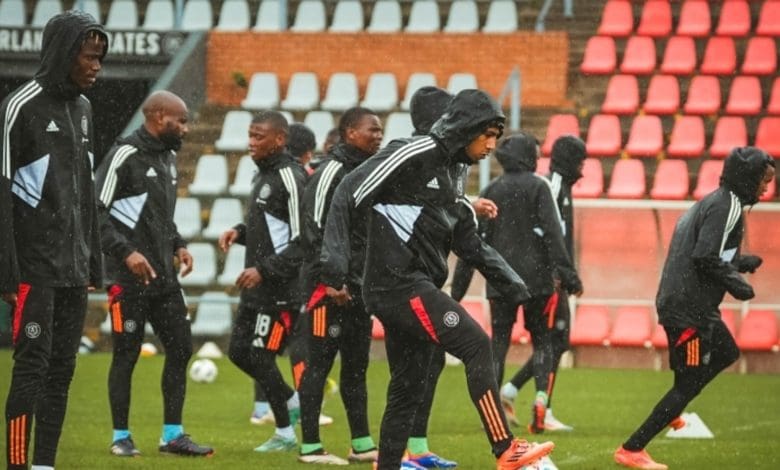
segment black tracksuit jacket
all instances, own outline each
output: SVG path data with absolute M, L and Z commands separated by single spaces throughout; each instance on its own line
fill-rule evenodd
M 448 275 L 447 258 L 451 250 L 477 268 L 507 296 L 520 302 L 528 297 L 528 291 L 522 280 L 496 251 L 483 244 L 475 231 L 466 230 L 459 214 L 468 203 L 459 199 L 456 167 L 461 163 L 471 163 L 464 151 L 465 147 L 485 129 L 485 125 L 504 115 L 489 97 L 477 90 L 467 90 L 458 94 L 448 108 L 448 112 L 435 124 L 429 136 L 419 137 L 396 150 L 390 147 L 382 150 L 366 163 L 376 166 L 352 194 L 357 210 L 371 208 L 363 293 L 367 306 L 392 299 L 407 298 L 423 291 L 441 288 Z M 474 219 L 468 223 L 474 228 Z
M 738 300 L 748 300 L 754 297 L 753 289 L 739 273 L 754 270 L 757 266 L 752 262 L 755 257 L 741 255 L 740 249 L 744 228 L 743 206 L 755 204 L 757 200 L 756 192 L 767 165 L 774 164 L 766 154 L 755 149 L 738 149 L 737 153 L 744 157 L 732 158 L 733 154 L 725 161 L 719 188 L 695 204 L 678 220 L 671 240 L 656 299 L 660 325 L 672 327 L 705 326 L 720 319 L 719 305 L 727 291 Z
M 143 285 L 125 264 L 125 260 L 134 250 L 139 252 L 148 260 L 158 277 L 150 282 L 150 287 L 168 290 L 180 288 L 174 265 L 174 256 L 179 248 L 186 247 L 186 243 L 179 234 L 173 219 L 176 201 L 177 176 L 175 151 L 165 148 L 164 144 L 142 126 L 127 137 L 118 139 L 102 162 L 97 173 L 97 190 L 101 215 L 101 239 L 105 256 L 106 278 L 108 283 L 117 283 L 125 287 L 143 289 Z
M 50 34 L 43 38 L 41 66 L 34 78 L 6 96 L 0 105 L 0 170 L 0 292 L 16 292 L 19 282 L 54 287 L 100 286 L 102 273 L 99 232 L 93 177 L 93 142 L 92 109 L 89 101 L 69 78 L 71 67 L 88 31 L 97 31 L 105 37 L 105 31 L 89 15 L 72 12 L 60 17 L 61 27 L 49 27 Z
M 234 226 L 239 235 L 237 242 L 246 246 L 245 268 L 256 267 L 262 276 L 262 284 L 252 289 L 243 289 L 241 293 L 241 305 L 252 308 L 289 306 L 297 300 L 298 277 L 302 256 L 300 242 L 301 230 L 300 201 L 306 176 L 303 169 L 292 156 L 284 151 L 257 162 L 258 171 L 253 180 L 253 186 L 245 206 L 245 223 Z

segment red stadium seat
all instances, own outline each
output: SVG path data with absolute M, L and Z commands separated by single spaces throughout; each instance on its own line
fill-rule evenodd
M 780 158 L 780 117 L 776 117 L 763 117 L 759 123 L 755 140 L 755 146 L 767 152 L 775 158 Z
M 521 305 L 518 309 L 517 314 L 516 321 L 513 326 L 511 333 L 511 342 L 515 344 L 528 344 L 530 341 L 530 333 L 525 329 L 524 324 L 524 319 L 523 308 Z
M 760 75 L 771 75 L 775 73 L 777 65 L 777 52 L 775 39 L 770 37 L 753 37 L 749 40 L 741 70 L 741 74 Z M 780 8 L 780 3 L 776 5 Z
M 760 197 L 760 201 L 769 201 L 773 200 L 776 194 L 776 178 L 773 178 L 767 186 L 766 192 Z
M 484 331 L 490 336 L 492 330 L 487 308 L 486 308 L 484 299 L 463 299 L 460 303 L 477 323 L 481 326 Z
M 673 36 L 667 42 L 660 70 L 663 74 L 684 75 L 689 75 L 693 73 L 696 67 L 697 59 L 694 40 L 690 37 L 684 36 Z
M 632 156 L 649 157 L 655 157 L 660 153 L 663 148 L 663 132 L 660 117 L 651 115 L 636 116 L 633 122 L 625 150 Z
M 601 20 L 597 34 L 601 35 L 617 37 L 626 37 L 630 35 L 633 29 L 634 23 L 631 0 L 608 0 L 604 7 Z
M 679 107 L 680 93 L 677 78 L 671 75 L 654 75 L 652 78 L 648 87 L 647 98 L 643 107 L 644 112 L 648 114 L 666 115 L 676 113 Z
M 657 200 L 683 200 L 687 198 L 689 190 L 689 179 L 687 163 L 682 160 L 665 159 L 659 162 L 655 172 L 653 186 L 650 193 L 651 198 Z
M 650 345 L 651 335 L 653 320 L 650 307 L 636 306 L 624 306 L 617 308 L 615 318 L 611 332 L 608 339 L 611 346 L 646 347 Z
M 609 312 L 607 306 L 601 306 L 579 305 L 577 309 L 571 333 L 571 344 L 575 346 L 583 345 L 596 346 L 604 345 L 608 338 L 610 326 Z
M 780 76 L 774 80 L 770 96 L 769 101 L 766 108 L 767 113 L 770 114 L 776 115 L 780 114 Z
M 633 36 L 628 39 L 622 61 L 620 71 L 627 74 L 646 75 L 651 74 L 655 68 L 656 64 L 656 51 L 655 44 L 652 38 L 643 36 Z
M 613 199 L 640 199 L 644 198 L 646 194 L 645 171 L 643 163 L 639 160 L 621 159 L 616 162 L 612 172 L 610 185 L 607 193 L 607 197 Z
M 721 318 L 731 334 L 736 338 L 737 331 L 736 322 L 736 315 L 733 309 L 727 308 L 722 308 L 721 311 Z
M 714 131 L 712 143 L 709 149 L 710 157 L 715 158 L 725 158 L 734 147 L 746 146 L 748 142 L 746 123 L 742 117 L 724 116 L 718 120 Z
M 700 116 L 683 116 L 676 120 L 673 128 L 669 145 L 667 149 L 667 153 L 669 157 L 692 158 L 698 158 L 703 154 L 705 146 L 705 132 L 703 120 Z
M 762 5 L 758 23 L 756 29 L 756 34 L 768 36 L 780 36 L 780 2 L 776 0 L 765 0 Z
M 695 37 L 704 37 L 709 35 L 711 30 L 711 15 L 708 0 L 686 0 L 681 7 L 677 30 L 677 34 Z
M 587 154 L 593 156 L 613 156 L 618 154 L 622 146 L 622 138 L 620 124 L 618 117 L 614 115 L 609 115 L 599 114 L 592 117 L 589 127 L 586 144 Z
M 542 151 L 544 155 L 550 155 L 551 153 L 554 142 L 562 135 L 574 135 L 579 137 L 580 133 L 579 124 L 577 116 L 573 114 L 556 114 L 551 116 L 547 129 L 546 137 L 542 146 Z
M 744 37 L 750 32 L 751 24 L 751 17 L 750 8 L 746 0 L 728 0 L 723 2 L 721 7 L 718 25 L 716 29 L 716 35 L 723 36 Z
M 731 37 L 720 37 L 716 36 L 709 39 L 704 53 L 704 57 L 700 69 L 701 74 L 722 75 L 730 75 L 734 73 L 736 69 L 736 51 L 734 41 Z
M 622 115 L 636 114 L 639 104 L 639 90 L 636 76 L 632 75 L 614 75 L 610 79 L 607 89 L 606 96 L 601 109 L 602 113 Z
M 701 166 L 697 178 L 697 184 L 693 194 L 694 199 L 699 200 L 719 187 L 720 178 L 723 166 L 723 160 L 705 160 Z
M 373 317 L 372 330 L 372 339 L 379 340 L 383 340 L 385 336 L 384 328 L 381 322 L 375 317 Z
M 758 77 L 752 76 L 737 76 L 732 82 L 728 99 L 725 110 L 727 114 L 736 115 L 758 115 L 762 108 L 762 101 L 761 86 Z
M 616 65 L 616 51 L 613 37 L 603 36 L 593 36 L 588 40 L 584 54 L 583 61 L 580 67 L 581 72 L 585 74 L 611 74 L 615 71 Z
M 696 75 L 692 80 L 688 90 L 688 95 L 684 108 L 685 114 L 694 114 L 705 115 L 716 114 L 719 110 L 721 106 L 721 96 L 720 85 L 717 77 L 712 76 Z
M 775 312 L 770 310 L 751 310 L 742 320 L 739 332 L 736 339 L 739 348 L 743 350 L 769 351 L 777 348 L 778 338 L 778 330 L 777 317 Z
M 601 196 L 603 192 L 603 173 L 601 161 L 593 158 L 586 158 L 584 161 L 583 176 L 572 188 L 572 193 L 573 197 L 582 198 L 597 198 Z
M 665 37 L 670 35 L 672 28 L 672 15 L 670 3 L 666 0 L 647 0 L 644 5 L 639 25 L 637 29 L 637 34 L 645 36 L 658 37 Z
M 663 349 L 668 347 L 668 339 L 664 328 L 661 324 L 656 324 L 653 334 L 651 338 L 651 343 L 654 348 L 659 349 Z

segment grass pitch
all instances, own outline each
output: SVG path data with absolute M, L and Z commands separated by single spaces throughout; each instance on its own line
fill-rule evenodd
M 251 450 L 271 436 L 272 428 L 249 425 L 252 406 L 252 383 L 226 359 L 216 361 L 220 375 L 212 385 L 189 383 L 184 415 L 185 430 L 198 442 L 215 446 L 216 454 L 210 459 L 185 458 L 160 455 L 156 450 L 163 420 L 159 381 L 164 357 L 141 358 L 134 374 L 130 425 L 136 444 L 144 454 L 135 460 L 110 456 L 111 424 L 106 385 L 111 354 L 98 353 L 80 357 L 71 390 L 69 406 L 57 462 L 57 469 L 177 469 L 250 468 L 277 470 L 312 467 L 297 462 L 295 453 L 264 455 Z M 659 436 L 649 446 L 650 455 L 674 469 L 780 469 L 780 376 L 722 374 L 687 409 L 698 413 L 716 436 L 710 440 L 672 440 Z M 550 433 L 544 436 L 557 444 L 552 460 L 562 469 L 605 469 L 618 468 L 612 461 L 612 452 L 640 423 L 671 384 L 671 372 L 571 369 L 561 371 L 554 400 L 555 415 L 576 428 L 569 434 Z M 446 367 L 439 384 L 430 426 L 429 439 L 432 450 L 459 462 L 461 469 L 492 469 L 495 465 L 477 416 L 466 391 L 463 366 Z M 350 441 L 343 408 L 339 397 L 328 397 L 323 411 L 336 419 L 333 425 L 321 428 L 322 441 L 329 452 L 345 457 Z M 387 362 L 372 361 L 369 371 L 369 418 L 373 436 L 377 440 L 388 377 Z M 10 351 L 2 350 L 0 356 L 0 388 L 3 398 L 8 390 L 12 363 Z M 518 400 L 518 409 L 524 412 L 532 397 L 530 388 L 525 387 Z M 0 429 L 0 455 L 5 453 L 5 426 Z M 287 361 L 283 359 L 279 362 L 285 372 L 289 372 Z M 516 366 L 508 366 L 508 373 L 514 372 Z M 515 429 L 516 434 L 525 435 L 520 429 Z M 370 469 L 369 465 L 351 467 Z

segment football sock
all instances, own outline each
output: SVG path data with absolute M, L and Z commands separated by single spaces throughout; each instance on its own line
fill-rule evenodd
M 544 403 L 545 407 L 546 407 L 548 400 L 548 396 L 546 392 L 542 391 L 537 391 L 536 394 L 535 401 L 538 402 Z
M 502 386 L 501 390 L 501 394 L 506 397 L 511 399 L 515 399 L 517 397 L 518 391 L 517 387 L 510 382 L 507 382 L 506 384 Z
M 356 438 L 351 440 L 352 449 L 356 452 L 360 453 L 375 449 L 376 446 L 373 440 L 369 435 L 364 437 Z
M 113 430 L 113 442 L 130 437 L 131 434 L 130 434 L 129 430 L 115 430 L 117 429 Z
M 259 417 L 265 416 L 270 410 L 269 402 L 265 401 L 254 401 L 254 416 Z
M 304 455 L 314 453 L 323 450 L 323 447 L 321 443 L 314 443 L 310 444 L 304 443 L 301 446 L 301 454 Z
M 297 391 L 295 391 L 290 399 L 287 400 L 287 405 L 288 409 L 300 408 L 299 396 Z
M 164 424 L 162 432 L 162 440 L 167 443 L 177 438 L 183 434 L 183 425 L 179 424 Z
M 408 439 L 407 448 L 411 454 L 416 455 L 426 454 L 430 452 L 428 446 L 427 437 L 411 437 Z
M 287 427 L 280 428 L 276 427 L 276 434 L 287 439 L 295 439 L 296 437 L 294 430 L 292 426 L 285 426 Z

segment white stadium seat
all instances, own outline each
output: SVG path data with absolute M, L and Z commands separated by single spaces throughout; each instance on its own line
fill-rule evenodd
M 444 32 L 455 33 L 467 33 L 476 32 L 479 28 L 479 16 L 476 4 L 473 0 L 454 0 L 451 5 L 447 22 L 444 28 Z
M 235 198 L 217 198 L 213 204 L 210 213 L 209 222 L 206 228 L 202 231 L 202 236 L 207 239 L 216 240 L 227 230 L 239 223 L 243 221 L 243 208 L 240 200 Z
M 214 245 L 210 243 L 190 243 L 187 247 L 193 258 L 193 271 L 185 277 L 179 276 L 179 281 L 182 286 L 206 286 L 214 282 L 216 275 L 216 253 Z
M 249 155 L 243 155 L 239 161 L 236 172 L 233 184 L 229 188 L 229 194 L 236 196 L 246 196 L 250 193 L 252 185 L 252 181 L 257 171 L 257 166 Z
M 232 312 L 230 298 L 225 292 L 206 291 L 201 297 L 196 312 L 195 319 L 191 326 L 192 335 L 197 336 L 221 336 L 225 335 L 231 331 L 232 323 Z
M 332 32 L 355 32 L 363 30 L 364 26 L 364 17 L 361 2 L 357 0 L 339 0 L 335 8 L 332 21 L 329 30 Z
M 386 146 L 391 140 L 398 138 L 410 138 L 414 130 L 409 112 L 393 112 L 388 115 L 384 128 L 384 134 L 382 143 L 382 147 Z
M 201 207 L 200 200 L 196 198 L 186 197 L 181 198 L 177 198 L 174 215 L 174 221 L 177 227 L 179 233 L 186 241 L 199 236 L 202 228 L 201 217 L 200 218 Z
M 408 23 L 405 30 L 407 32 L 426 33 L 439 31 L 440 27 L 440 21 L 438 3 L 434 0 L 418 0 L 413 2 L 409 16 Z
M 316 108 L 319 104 L 319 85 L 316 73 L 306 72 L 298 72 L 293 74 L 289 81 L 286 98 L 281 104 L 282 108 L 293 111 L 304 111 Z
M 246 151 L 248 147 L 248 133 L 252 118 L 250 111 L 243 111 L 233 110 L 226 113 L 220 137 L 215 144 L 217 150 L 222 151 Z
M 404 98 L 400 106 L 402 110 L 409 111 L 410 107 L 410 101 L 415 92 L 419 89 L 426 86 L 437 86 L 437 83 L 435 75 L 431 73 L 418 72 L 411 74 L 407 82 Z
M 220 12 L 219 21 L 216 27 L 217 30 L 226 31 L 242 31 L 248 29 L 250 24 L 250 16 L 248 4 L 245 0 L 225 0 L 222 4 Z
M 38 0 L 34 8 L 31 26 L 40 27 L 44 27 L 51 17 L 63 11 L 61 0 Z
M 224 267 L 221 274 L 217 277 L 217 284 L 224 286 L 230 286 L 234 285 L 240 273 L 243 271 L 245 263 L 245 254 L 246 250 L 243 245 L 234 244 L 230 247 L 226 257 Z
M 113 0 L 109 9 L 105 25 L 106 29 L 113 30 L 136 29 L 138 26 L 138 15 L 137 6 L 135 0 Z
M 400 6 L 397 0 L 379 0 L 374 3 L 370 22 L 366 31 L 373 32 L 397 32 L 401 30 L 402 22 L 402 15 Z
M 321 104 L 323 110 L 340 112 L 357 105 L 359 101 L 359 93 L 357 79 L 353 73 L 333 73 L 329 80 L 325 96 Z
M 280 15 L 279 0 L 263 0 L 260 4 L 254 29 L 256 31 L 279 31 L 287 28 L 287 20 L 284 18 L 284 28 L 280 28 Z
M 315 136 L 317 149 L 322 149 L 322 146 L 326 139 L 328 132 L 335 127 L 335 122 L 332 113 L 328 111 L 309 111 L 304 118 L 304 124 L 311 129 Z
M 447 89 L 451 94 L 456 95 L 460 91 L 466 89 L 478 89 L 476 77 L 470 73 L 456 73 L 451 75 L 448 82 Z
M 225 193 L 227 187 L 228 175 L 227 162 L 224 155 L 202 155 L 198 160 L 194 179 L 188 189 L 190 194 L 197 195 L 217 195 Z
M 242 102 L 242 107 L 246 109 L 257 110 L 272 109 L 278 107 L 279 103 L 279 86 L 276 74 L 272 72 L 258 72 L 253 74 L 249 86 L 246 98 Z
M 26 25 L 26 12 L 24 0 L 0 0 L 0 26 L 21 27 Z
M 185 4 L 182 15 L 181 25 L 181 29 L 185 31 L 205 31 L 211 29 L 213 25 L 213 12 L 210 0 L 188 0 Z
M 321 0 L 302 0 L 298 6 L 294 23 L 290 29 L 295 32 L 317 32 L 324 31 L 326 26 L 325 8 Z
M 517 8 L 514 0 L 492 0 L 489 7 L 485 24 L 484 25 L 482 31 L 488 33 L 506 33 L 515 32 L 518 26 L 517 15 Z
M 361 102 L 361 106 L 369 108 L 376 112 L 387 112 L 395 108 L 398 102 L 398 87 L 394 73 L 372 73 L 369 78 L 365 95 L 365 99 Z
M 171 0 L 150 0 L 147 6 L 145 17 L 142 29 L 153 31 L 168 31 L 173 29 L 174 25 L 174 17 L 173 4 Z

